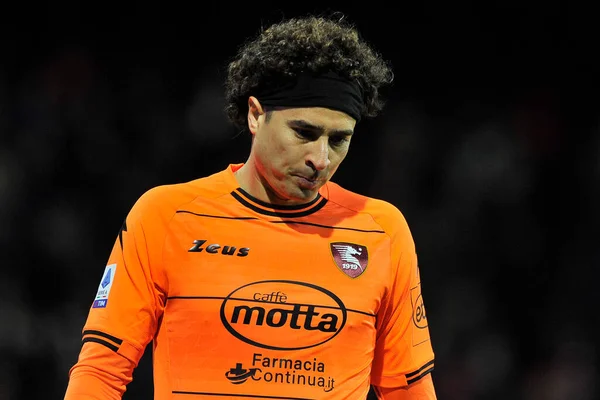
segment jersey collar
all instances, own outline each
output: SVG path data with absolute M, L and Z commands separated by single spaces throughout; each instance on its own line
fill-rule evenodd
M 253 196 L 243 189 L 237 186 L 237 180 L 235 180 L 234 172 L 241 167 L 242 164 L 232 164 L 229 169 L 230 177 L 236 182 L 236 188 L 230 193 L 236 200 L 244 206 L 256 212 L 264 215 L 281 217 L 286 218 L 294 218 L 303 217 L 314 213 L 321 209 L 327 202 L 327 199 L 318 193 L 315 199 L 307 203 L 295 205 L 278 205 L 265 202 Z

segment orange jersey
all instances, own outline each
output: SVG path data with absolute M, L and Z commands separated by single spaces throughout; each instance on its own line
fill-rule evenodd
M 87 377 L 103 383 L 98 399 L 122 394 L 147 344 L 153 342 L 155 399 L 366 399 L 370 386 L 401 387 L 417 381 L 432 371 L 434 356 L 430 342 L 414 243 L 405 219 L 397 208 L 386 202 L 358 195 L 330 182 L 323 187 L 315 200 L 302 206 L 275 206 L 258 200 L 239 188 L 234 173 L 242 164 L 237 164 L 213 175 L 186 183 L 162 186 L 149 190 L 134 204 L 116 240 L 83 331 L 83 345 L 78 362 L 71 370 L 66 400 L 94 398 L 84 396 Z

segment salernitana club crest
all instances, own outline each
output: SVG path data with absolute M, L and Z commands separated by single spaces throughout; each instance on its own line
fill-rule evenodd
M 351 278 L 355 278 L 361 275 L 366 270 L 368 262 L 368 251 L 366 246 L 347 242 L 334 242 L 330 244 L 330 249 L 334 260 L 339 269 Z

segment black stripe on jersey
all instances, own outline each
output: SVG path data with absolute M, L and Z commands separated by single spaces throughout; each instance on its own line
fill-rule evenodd
M 237 398 L 265 399 L 272 399 L 295 400 L 315 400 L 310 398 L 290 397 L 275 396 L 259 395 L 245 394 L 231 393 L 224 393 L 202 392 L 180 391 L 172 391 L 173 394 L 187 395 L 206 396 L 232 397 Z
M 356 228 L 343 227 L 331 226 L 313 223 L 308 222 L 294 221 L 285 220 L 281 221 L 270 221 L 273 223 L 299 224 L 312 226 L 329 229 L 347 230 L 368 233 L 385 233 L 385 231 L 379 230 L 368 230 Z
M 87 342 L 92 342 L 97 343 L 103 345 L 108 348 L 115 352 L 117 352 L 119 348 L 119 347 L 103 339 L 95 337 L 86 337 L 82 340 L 82 344 L 86 343 Z
M 321 201 L 313 207 L 308 209 L 304 211 L 296 212 L 281 212 L 266 210 L 262 208 L 256 206 L 252 204 L 245 199 L 239 194 L 234 191 L 230 194 L 243 205 L 258 213 L 265 215 L 272 216 L 290 218 L 294 218 L 307 216 L 312 214 L 324 207 L 327 202 L 327 198 L 319 197 Z M 273 204 L 269 206 L 273 209 Z M 303 209 L 304 207 L 307 205 L 303 205 Z
M 235 300 L 258 303 L 264 304 L 265 303 L 278 304 L 277 302 L 271 301 L 266 301 L 232 297 L 212 296 L 171 296 L 166 298 L 169 300 L 227 300 Z M 340 309 L 336 307 L 324 305 L 303 303 L 285 303 L 289 305 L 308 306 L 316 305 L 321 308 L 334 309 Z M 346 308 L 346 312 L 352 312 L 362 314 L 371 317 L 376 317 L 376 315 L 370 312 Z
M 433 365 L 432 367 L 424 371 L 418 376 L 414 378 L 410 379 L 407 379 L 407 384 L 411 384 L 419 380 L 424 377 L 430 373 L 434 370 L 434 369 Z
M 407 383 L 410 384 L 415 382 L 422 378 L 433 371 L 434 367 L 433 365 L 435 360 L 431 360 L 425 364 L 417 370 L 412 372 L 405 375 L 407 379 Z
M 346 230 L 367 233 L 376 233 L 385 234 L 385 231 L 373 229 L 373 230 L 346 227 L 332 226 L 308 222 L 288 220 L 284 220 L 280 221 L 268 221 L 274 223 L 297 224 L 312 226 L 320 228 L 329 229 Z M 306 211 L 298 213 L 281 213 L 271 212 L 257 208 L 255 210 L 254 206 L 248 203 L 247 206 L 253 209 L 260 213 L 274 216 L 287 217 L 300 217 L 308 215 L 313 212 L 315 212 L 324 206 L 327 201 L 328 200 L 323 198 L 323 202 L 316 207 Z M 176 213 L 186 213 L 201 217 L 236 220 L 258 220 L 258 217 L 239 217 L 225 216 L 197 213 L 186 210 L 177 210 Z M 234 193 L 231 194 L 235 197 Z
M 284 220 L 280 221 L 268 221 L 274 223 L 299 224 L 317 227 L 327 229 L 331 229 L 346 230 L 367 233 L 379 233 L 383 234 L 386 232 L 382 230 L 371 230 L 355 228 L 345 227 L 332 226 L 326 225 L 307 222 L 288 220 Z M 237 217 L 223 216 L 207 214 L 196 213 L 191 211 L 185 210 L 179 210 L 175 213 L 185 213 L 190 214 L 201 217 L 214 218 L 236 220 L 258 220 L 258 217 Z M 284 214 L 283 216 L 287 217 L 292 216 L 300 216 L 293 214 Z
M 118 235 L 121 247 L 122 250 L 123 248 L 123 232 L 127 232 L 127 230 L 126 219 L 123 223 Z
M 269 208 L 277 210 L 299 210 L 308 208 L 312 206 L 318 202 L 322 197 L 318 192 L 317 196 L 311 201 L 309 203 L 293 205 L 280 205 L 268 203 L 261 200 L 251 195 L 247 192 L 241 188 L 238 188 L 237 191 L 249 200 L 257 204 L 266 208 Z
M 195 213 L 190 211 L 184 210 L 179 210 L 175 212 L 178 213 L 184 213 L 191 214 L 196 216 L 212 218 L 228 219 L 237 220 L 256 220 L 259 218 L 253 217 L 234 217 L 224 216 L 205 214 Z
M 84 337 L 88 335 L 90 335 L 99 336 L 110 340 L 116 344 L 121 345 L 123 341 L 123 340 L 109 334 L 96 330 L 86 330 L 82 333 Z

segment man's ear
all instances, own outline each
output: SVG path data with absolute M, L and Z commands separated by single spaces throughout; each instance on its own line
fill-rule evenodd
M 259 118 L 265 114 L 264 109 L 256 97 L 250 96 L 248 100 L 248 125 L 250 132 L 254 135 L 257 131 L 260 124 L 265 120 Z

